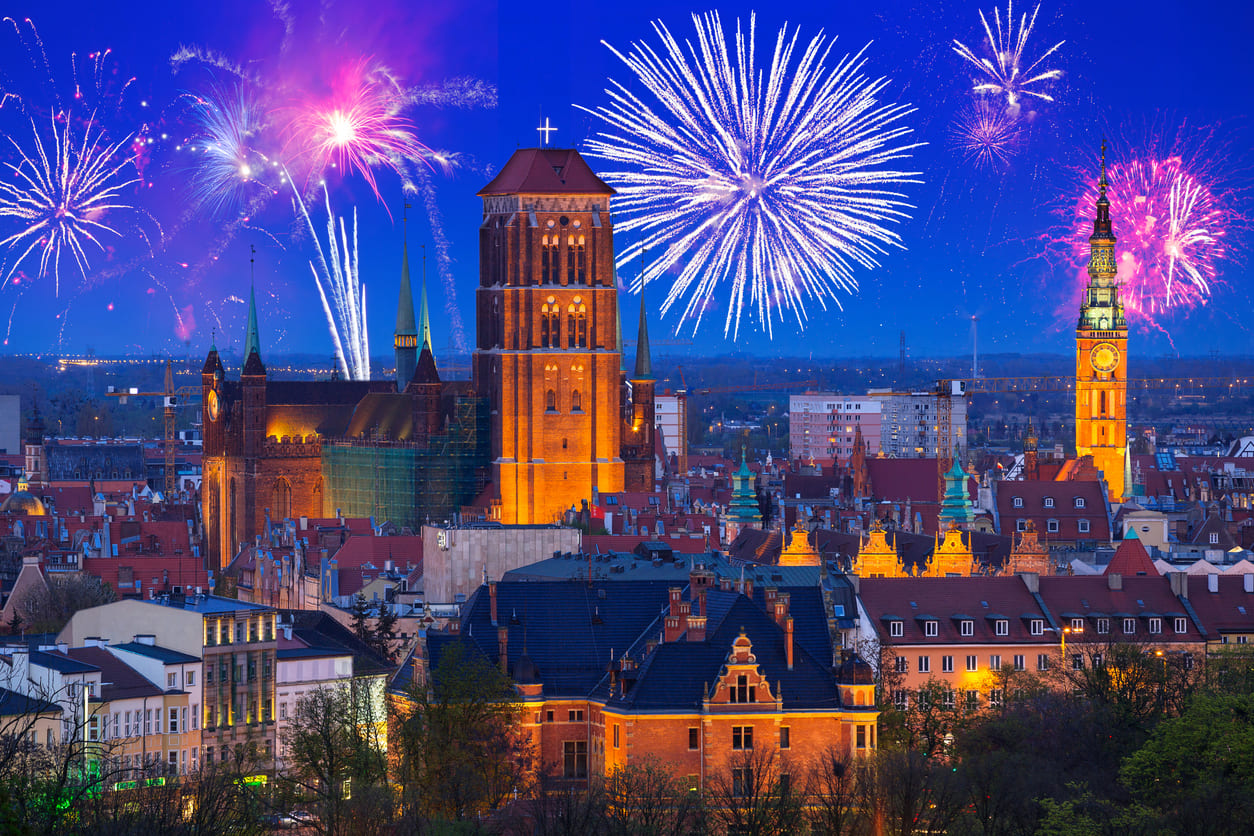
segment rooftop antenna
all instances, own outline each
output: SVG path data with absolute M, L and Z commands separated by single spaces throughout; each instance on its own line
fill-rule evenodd
M 544 117 L 544 124 L 536 129 L 542 136 L 541 147 L 547 147 L 551 139 L 551 133 L 556 132 L 558 129 L 552 126 L 548 117 Z
M 973 356 L 972 375 L 972 379 L 978 379 L 979 375 L 978 368 L 978 315 L 971 316 L 972 326 Z

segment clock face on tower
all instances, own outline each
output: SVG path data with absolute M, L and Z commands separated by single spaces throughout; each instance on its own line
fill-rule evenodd
M 220 400 L 217 391 L 211 389 L 207 398 L 207 408 L 208 416 L 211 421 L 216 421 L 220 414 L 221 409 Z
M 1120 360 L 1120 352 L 1116 346 L 1108 342 L 1102 342 L 1094 346 L 1090 352 L 1090 362 L 1093 369 L 1099 372 L 1108 373 L 1118 367 Z

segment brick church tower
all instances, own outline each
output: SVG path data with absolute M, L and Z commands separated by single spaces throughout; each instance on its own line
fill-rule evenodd
M 623 436 L 624 483 L 626 491 L 648 493 L 654 490 L 656 465 L 655 442 L 655 382 L 652 372 L 644 297 L 642 293 L 634 371 L 630 377 L 631 389 L 631 406 L 625 413 Z
M 480 284 L 476 296 L 477 344 L 473 360 L 474 386 L 488 401 L 491 414 L 492 474 L 499 491 L 501 521 L 508 524 L 551 523 L 594 493 L 624 490 L 624 466 L 621 457 L 620 353 L 616 343 L 617 301 L 610 202 L 613 192 L 573 149 L 538 148 L 517 150 L 497 176 L 478 193 L 485 203 L 480 235 Z
M 1085 290 L 1076 332 L 1076 457 L 1091 456 L 1095 467 L 1103 473 L 1112 500 L 1121 501 L 1124 495 L 1127 454 L 1127 326 L 1116 280 L 1115 239 L 1110 216 L 1110 203 L 1106 195 L 1105 144 L 1103 140 L 1101 171 L 1093 234 L 1090 238 L 1089 283 Z

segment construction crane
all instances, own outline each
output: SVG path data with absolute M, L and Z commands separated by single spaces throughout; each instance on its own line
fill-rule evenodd
M 167 359 L 165 367 L 165 374 L 163 392 L 139 391 L 138 387 L 120 389 L 114 386 L 108 386 L 107 396 L 119 398 L 119 404 L 126 404 L 130 397 L 159 397 L 163 398 L 164 424 L 164 438 L 163 442 L 164 462 L 164 484 L 166 500 L 168 503 L 178 488 L 174 462 L 176 441 L 175 410 L 188 405 L 200 397 L 200 387 L 174 387 L 172 365 L 171 361 Z

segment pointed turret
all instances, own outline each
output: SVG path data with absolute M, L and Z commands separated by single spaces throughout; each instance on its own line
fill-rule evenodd
M 407 241 L 403 245 L 400 285 L 398 300 L 396 328 L 394 334 L 394 349 L 396 364 L 397 388 L 403 390 L 414 374 L 417 351 L 417 335 L 408 260 Z
M 421 297 L 419 341 L 420 348 L 424 347 L 433 353 L 428 303 L 427 298 L 426 265 L 425 252 L 424 253 L 423 276 L 421 290 Z
M 969 526 L 974 520 L 974 510 L 970 501 L 968 489 L 968 475 L 963 469 L 959 460 L 957 447 L 954 449 L 954 463 L 950 470 L 944 475 L 945 489 L 938 518 L 938 524 L 942 529 L 950 524 L 961 527 Z
M 258 320 L 255 299 L 255 289 L 250 286 L 250 291 L 248 321 L 244 352 L 244 365 L 242 374 L 252 376 L 265 375 L 265 369 L 260 358 L 260 349 Z
M 653 380 L 645 303 L 644 295 L 642 291 L 641 298 L 634 374 L 632 381 Z
M 759 528 L 762 522 L 761 512 L 757 499 L 754 475 L 747 463 L 746 448 L 742 445 L 742 460 L 739 468 L 732 476 L 732 498 L 727 510 L 725 519 L 726 531 L 726 542 L 731 543 L 742 529 L 748 527 Z

